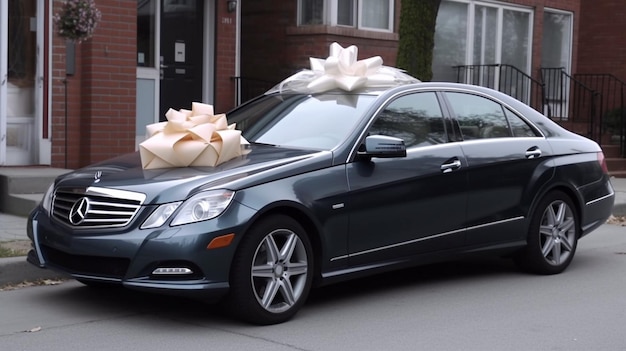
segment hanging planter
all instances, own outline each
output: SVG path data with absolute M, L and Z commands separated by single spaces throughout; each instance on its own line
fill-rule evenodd
M 72 42 L 79 43 L 91 38 L 97 25 L 101 18 L 101 12 L 96 8 L 94 0 L 66 0 L 63 4 L 59 12 L 54 15 L 54 21 L 56 25 L 58 35 Z

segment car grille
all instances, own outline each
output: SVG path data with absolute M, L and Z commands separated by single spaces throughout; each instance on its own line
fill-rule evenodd
M 52 210 L 53 216 L 56 220 L 73 227 L 84 228 L 107 227 L 121 227 L 127 225 L 135 216 L 145 199 L 145 195 L 140 193 L 104 188 L 90 187 L 86 189 L 68 188 L 59 187 L 54 193 Z
M 125 258 L 105 257 L 96 256 L 74 255 L 42 245 L 41 249 L 45 259 L 49 263 L 59 267 L 70 273 L 118 279 L 122 279 L 125 275 L 130 264 L 130 260 Z

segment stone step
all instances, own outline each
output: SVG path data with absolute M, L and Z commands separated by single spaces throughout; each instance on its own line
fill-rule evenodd
M 613 172 L 626 171 L 626 158 L 606 158 L 607 167 L 610 172 Z
M 602 145 L 601 147 L 604 154 L 605 158 L 620 158 L 621 156 L 621 149 L 619 145 Z
M 37 205 L 41 200 L 45 192 L 57 176 L 68 172 L 71 170 L 45 167 L 0 167 L 0 212 L 26 217 Z

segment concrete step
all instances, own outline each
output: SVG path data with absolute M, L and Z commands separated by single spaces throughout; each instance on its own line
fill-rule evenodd
M 626 158 L 606 158 L 605 161 L 606 159 L 607 166 L 610 172 L 625 171 L 626 171 Z
M 0 212 L 26 217 L 37 205 L 41 200 L 45 192 L 57 176 L 68 172 L 71 170 L 46 167 L 0 167 Z
M 605 158 L 620 158 L 621 156 L 621 149 L 619 145 L 602 145 L 601 147 L 603 152 L 605 156 Z
M 613 171 L 610 169 L 609 168 L 609 173 L 612 177 L 622 179 L 626 179 L 626 170 L 618 171 Z

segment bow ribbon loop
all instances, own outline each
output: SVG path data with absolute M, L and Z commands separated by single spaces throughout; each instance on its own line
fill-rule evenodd
M 151 124 L 146 127 L 148 138 L 138 146 L 143 168 L 147 169 L 194 166 L 216 166 L 233 158 L 245 155 L 250 151 L 244 147 L 249 143 L 241 135 L 241 131 L 235 129 L 235 124 L 228 125 L 225 114 L 213 115 L 213 106 L 194 102 L 191 110 L 177 110 L 170 109 L 166 114 L 167 122 L 163 122 Z

